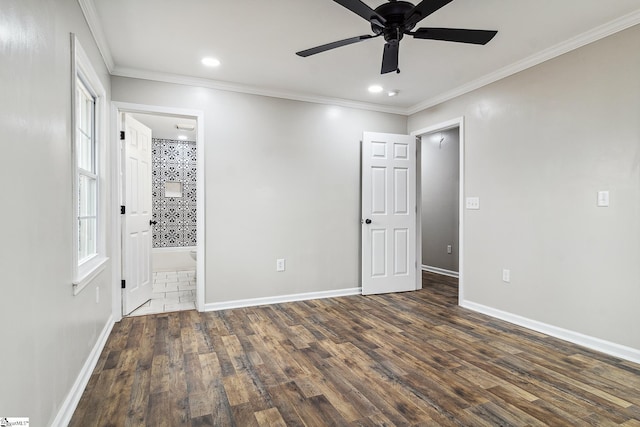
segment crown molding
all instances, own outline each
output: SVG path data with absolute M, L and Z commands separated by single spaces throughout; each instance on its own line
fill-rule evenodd
M 184 85 L 202 87 L 219 90 L 257 95 L 313 103 L 322 104 L 402 115 L 407 116 L 407 109 L 403 107 L 396 107 L 329 97 L 324 97 L 320 96 L 289 91 L 279 90 L 213 80 L 209 79 L 137 69 L 120 67 L 116 67 L 110 74 L 117 76 Z
M 115 67 L 112 55 L 97 14 L 93 0 L 77 0 L 80 6 L 86 21 L 104 61 L 109 73 L 112 73 Z
M 410 115 L 452 99 L 532 67 L 586 45 L 631 27 L 640 23 L 640 9 L 602 25 L 514 63 L 466 84 L 409 107 L 405 112 Z

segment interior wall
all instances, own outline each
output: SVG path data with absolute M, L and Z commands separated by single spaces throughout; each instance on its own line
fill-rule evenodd
M 2 0 L 0 16 L 0 139 L 4 161 L 0 171 L 0 179 L 3 183 L 3 207 L 0 211 L 0 221 L 3 225 L 0 255 L 2 323 L 0 337 L 3 347 L 0 369 L 0 416 L 29 417 L 32 425 L 44 426 L 52 423 L 111 314 L 112 288 L 110 266 L 75 297 L 72 290 L 73 235 L 71 131 L 71 71 L 70 32 L 75 33 L 98 73 L 109 98 L 110 79 L 76 0 Z M 110 195 L 108 178 L 101 189 Z M 100 302 L 96 304 L 96 287 L 100 288 Z M 107 236 L 112 232 L 107 222 Z
M 406 120 L 404 116 L 172 84 L 120 77 L 112 77 L 112 92 L 115 101 L 200 110 L 204 112 L 206 207 L 205 233 L 206 259 L 205 303 L 211 303 L 359 287 L 360 205 L 359 183 L 360 143 L 363 131 L 406 133 Z M 276 272 L 277 258 L 286 259 L 286 272 Z
M 637 308 L 640 295 L 640 157 L 640 64 L 640 26 L 636 26 L 517 74 L 409 117 L 408 128 L 413 131 L 460 116 L 465 117 L 465 195 L 480 197 L 480 210 L 465 210 L 464 260 L 465 300 L 640 350 L 640 313 Z M 610 207 L 597 207 L 597 191 L 610 191 Z M 511 284 L 502 281 L 502 269 L 511 269 Z
M 421 146 L 421 189 L 422 255 L 422 265 L 457 272 L 458 268 L 459 202 L 459 128 L 456 128 L 423 136 Z M 450 244 L 451 254 L 446 250 Z

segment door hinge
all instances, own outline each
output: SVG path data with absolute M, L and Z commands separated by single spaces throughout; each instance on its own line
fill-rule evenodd
M 121 288 L 124 289 L 126 288 L 126 280 L 122 279 L 124 280 L 121 280 Z
M 125 140 L 125 131 L 120 131 L 120 140 Z
M 121 214 L 125 214 L 126 210 L 125 206 L 123 205 L 121 205 L 120 208 L 120 212 Z

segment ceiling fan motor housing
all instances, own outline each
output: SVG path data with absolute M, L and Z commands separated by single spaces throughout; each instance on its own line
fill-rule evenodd
M 372 30 L 376 35 L 383 34 L 385 41 L 390 42 L 397 42 L 401 40 L 405 32 L 411 31 L 416 24 L 405 24 L 405 20 L 407 13 L 413 9 L 414 5 L 405 1 L 392 1 L 381 5 L 374 10 L 386 20 L 385 24 L 382 28 L 376 20 L 371 21 Z

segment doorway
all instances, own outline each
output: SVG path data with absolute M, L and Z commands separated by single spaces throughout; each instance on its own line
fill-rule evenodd
M 421 136 L 421 193 L 422 257 L 421 262 L 422 270 L 454 277 L 458 276 L 459 267 L 458 263 L 459 183 L 459 128 L 454 128 L 435 132 Z
M 464 181 L 464 121 L 461 117 L 411 133 L 419 138 L 417 161 L 417 206 L 418 210 L 417 225 L 417 259 L 422 271 L 458 279 L 458 302 L 463 301 L 463 239 L 464 219 L 463 215 Z M 417 288 L 422 288 L 421 276 Z
M 149 181 L 152 185 L 154 196 L 153 228 L 154 240 L 150 264 L 154 264 L 155 292 L 152 298 L 157 298 L 161 295 L 175 297 L 175 301 L 167 301 L 172 305 L 159 307 L 160 302 L 140 308 L 136 314 L 146 314 L 195 308 L 202 312 L 204 308 L 205 258 L 204 231 L 205 206 L 204 199 L 204 114 L 200 111 L 113 102 L 112 113 L 112 134 L 120 136 L 122 125 L 120 118 L 124 114 L 141 122 L 151 129 L 155 153 L 169 156 L 163 160 L 161 155 L 155 158 Z M 127 259 L 127 252 L 123 245 L 125 240 L 119 232 L 126 222 L 125 215 L 118 215 L 114 223 L 114 252 L 120 252 L 114 258 L 114 276 L 126 281 L 127 270 L 124 266 L 137 260 Z M 126 194 L 126 166 L 120 145 L 126 145 L 118 140 L 112 150 L 114 161 L 113 186 L 117 193 L 114 197 L 121 206 Z M 119 289 L 114 292 L 113 308 L 118 319 L 125 315 L 126 289 Z M 160 284 L 165 292 L 160 293 Z M 161 225 L 162 218 L 167 220 Z

